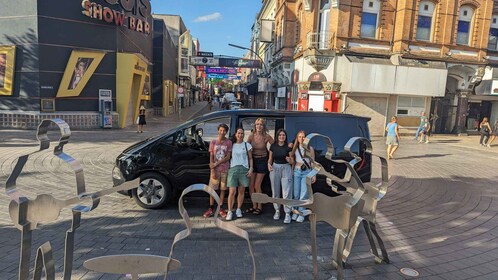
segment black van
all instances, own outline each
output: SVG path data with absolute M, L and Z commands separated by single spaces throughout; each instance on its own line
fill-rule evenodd
M 167 205 L 175 191 L 180 191 L 195 183 L 208 183 L 210 174 L 208 144 L 217 137 L 217 127 L 221 122 L 230 126 L 227 135 L 233 135 L 237 127 L 244 128 L 247 138 L 257 118 L 264 117 L 271 136 L 275 139 L 275 134 L 278 129 L 284 128 L 289 136 L 289 141 L 293 139 L 299 130 L 303 130 L 307 133 L 318 133 L 329 136 L 335 147 L 335 158 L 340 159 L 350 160 L 351 154 L 343 152 L 344 146 L 351 137 L 363 137 L 370 140 L 368 125 L 369 118 L 345 114 L 322 112 L 279 111 L 248 109 L 241 110 L 220 111 L 207 114 L 187 122 L 165 133 L 133 145 L 122 152 L 116 159 L 116 165 L 113 171 L 113 178 L 115 185 L 123 181 L 132 180 L 140 176 L 141 180 L 140 186 L 129 193 L 141 207 L 151 209 L 161 208 Z M 366 146 L 361 142 L 354 145 L 351 150 L 364 159 L 355 167 L 363 182 L 371 181 L 371 156 L 365 152 Z M 311 142 L 316 154 L 315 158 L 329 171 L 342 178 L 345 171 L 344 165 L 337 165 L 325 159 L 326 145 L 318 140 Z M 335 195 L 327 185 L 324 178 L 317 177 L 317 181 L 313 186 L 313 190 L 331 195 Z M 264 180 L 268 183 L 263 182 L 263 191 L 271 194 L 269 180 Z

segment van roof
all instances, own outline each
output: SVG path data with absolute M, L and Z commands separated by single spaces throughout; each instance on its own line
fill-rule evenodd
M 296 111 L 280 110 L 258 109 L 241 109 L 234 111 L 215 111 L 199 117 L 197 118 L 224 116 L 235 114 L 240 115 L 260 117 L 266 117 L 281 116 L 285 115 L 290 116 L 304 116 L 309 117 L 324 116 L 334 118 L 359 118 L 364 120 L 367 122 L 371 120 L 371 118 L 362 116 L 358 116 L 350 114 L 339 113 L 331 112 L 309 111 Z

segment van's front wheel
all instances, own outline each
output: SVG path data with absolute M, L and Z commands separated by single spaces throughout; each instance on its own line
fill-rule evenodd
M 132 195 L 136 203 L 143 208 L 148 209 L 157 209 L 165 207 L 171 198 L 172 194 L 172 190 L 170 185 L 165 177 L 159 174 L 155 173 L 146 173 L 140 176 L 140 183 L 138 188 L 132 190 Z

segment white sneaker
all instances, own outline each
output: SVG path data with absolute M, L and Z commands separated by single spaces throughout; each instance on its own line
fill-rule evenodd
M 233 212 L 232 211 L 228 211 L 227 215 L 225 219 L 228 221 L 232 220 L 233 218 Z
M 490 144 L 487 144 L 486 147 L 490 148 L 491 147 Z
M 292 220 L 296 221 L 298 217 L 298 215 L 297 214 L 293 214 L 292 216 Z
M 276 210 L 274 215 L 273 218 L 275 220 L 279 220 L 280 216 L 280 211 L 278 210 Z
M 239 218 L 243 217 L 243 216 L 242 212 L 240 208 L 239 207 L 236 211 L 236 215 L 238 219 Z
M 288 213 L 285 214 L 284 223 L 286 224 L 291 223 L 291 215 Z
M 424 142 L 427 144 L 430 142 L 428 140 Z
M 304 223 L 304 216 L 301 215 L 300 214 L 296 220 L 296 222 L 302 223 L 303 221 Z

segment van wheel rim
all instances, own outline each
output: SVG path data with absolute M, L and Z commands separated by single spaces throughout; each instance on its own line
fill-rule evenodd
M 141 202 L 148 205 L 154 205 L 160 203 L 164 199 L 165 195 L 165 191 L 164 187 L 161 182 L 155 179 L 147 179 L 142 181 L 137 189 L 137 195 Z

